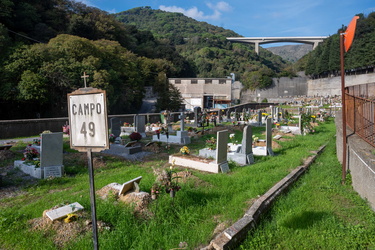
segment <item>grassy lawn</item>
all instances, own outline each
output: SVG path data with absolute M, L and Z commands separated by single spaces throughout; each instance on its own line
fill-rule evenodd
M 249 234 L 246 241 L 242 243 L 239 249 L 375 249 L 375 213 L 370 208 L 366 201 L 360 198 L 358 194 L 352 188 L 349 174 L 345 185 L 340 184 L 341 172 L 341 166 L 336 157 L 335 138 L 332 138 L 323 153 L 310 168 L 308 172 L 294 185 L 288 193 L 279 198 L 270 211 L 263 216 L 262 221 L 257 229 Z
M 99 228 L 99 245 L 101 249 L 169 249 L 183 247 L 190 249 L 207 245 L 212 238 L 216 227 L 225 228 L 241 217 L 257 197 L 265 192 L 297 166 L 314 151 L 324 144 L 328 144 L 328 148 L 312 167 L 308 174 L 291 190 L 291 194 L 280 199 L 261 225 L 261 229 L 251 233 L 247 241 L 242 244 L 241 249 L 258 248 L 305 248 L 309 249 L 324 248 L 374 247 L 375 217 L 366 204 L 347 186 L 340 185 L 340 168 L 335 156 L 335 127 L 332 121 L 318 126 L 314 135 L 286 137 L 277 143 L 281 146 L 274 149 L 275 157 L 255 157 L 255 165 L 242 167 L 230 162 L 231 173 L 227 174 L 211 174 L 183 168 L 176 170 L 189 172 L 189 176 L 180 181 L 181 189 L 173 200 L 168 194 L 163 194 L 156 200 L 149 204 L 145 214 L 134 213 L 134 208 L 112 198 L 105 200 L 96 197 L 97 219 L 107 226 Z M 17 195 L 0 198 L 0 249 L 92 249 L 92 231 L 84 222 L 90 218 L 89 182 L 86 164 L 86 155 L 69 149 L 69 144 L 65 141 L 64 150 L 64 164 L 66 168 L 66 175 L 61 178 L 53 178 L 29 183 L 16 178 L 10 182 L 4 176 L 0 192 L 21 184 L 23 189 L 17 191 Z M 102 163 L 95 168 L 95 186 L 97 190 L 112 182 L 123 183 L 141 175 L 140 190 L 149 192 L 156 177 L 153 169 L 169 169 L 168 154 L 178 152 L 180 146 L 173 146 L 167 150 L 163 146 L 160 153 L 155 154 L 141 162 L 133 162 L 120 158 L 98 154 L 93 154 Z M 77 202 L 85 207 L 85 211 L 77 221 L 70 223 L 60 223 L 61 229 L 55 225 L 38 225 L 45 210 L 61 204 L 67 204 Z M 26 146 L 20 142 L 11 149 L 15 154 L 14 158 L 0 163 L 0 168 L 4 168 L 22 156 L 20 151 Z M 213 135 L 206 134 L 198 138 L 193 138 L 189 147 L 193 153 L 204 146 L 204 141 Z M 253 130 L 262 140 L 264 128 L 254 128 Z M 238 129 L 235 133 L 235 139 L 241 142 L 242 134 Z M 14 172 L 8 172 L 9 179 Z M 296 234 L 295 238 L 291 238 L 291 234 Z M 64 231 L 72 233 L 64 235 Z M 312 244 L 315 239 L 318 243 Z

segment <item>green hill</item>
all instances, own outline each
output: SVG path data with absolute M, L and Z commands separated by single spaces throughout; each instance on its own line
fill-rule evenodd
M 260 57 L 255 53 L 253 45 L 234 44 L 225 39 L 228 37 L 235 37 L 240 35 L 232 31 L 203 22 L 199 22 L 180 13 L 174 13 L 158 10 L 154 10 L 149 7 L 140 7 L 125 11 L 115 14 L 116 19 L 128 25 L 135 25 L 139 30 L 150 31 L 153 35 L 164 43 L 175 46 L 178 52 L 185 58 L 194 65 L 197 77 L 223 77 L 228 76 L 233 72 L 249 87 L 266 87 L 267 83 L 261 84 L 248 81 L 248 74 L 251 72 L 256 72 L 268 77 L 276 76 L 285 69 L 288 64 L 279 57 L 266 50 L 261 50 Z

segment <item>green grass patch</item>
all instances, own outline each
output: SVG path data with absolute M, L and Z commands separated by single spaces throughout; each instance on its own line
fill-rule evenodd
M 344 186 L 340 184 L 341 166 L 336 157 L 335 138 L 331 138 L 325 150 L 310 167 L 308 172 L 297 182 L 289 192 L 281 197 L 274 205 L 270 212 L 264 215 L 258 228 L 249 234 L 246 241 L 242 243 L 239 249 L 375 249 L 375 215 L 364 199 L 363 201 L 352 188 L 348 180 Z

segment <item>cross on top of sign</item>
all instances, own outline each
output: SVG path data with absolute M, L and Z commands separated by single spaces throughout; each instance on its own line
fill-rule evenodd
M 83 75 L 83 76 L 80 77 L 84 79 L 84 87 L 86 88 L 87 87 L 86 84 L 86 78 L 90 77 L 89 76 L 88 74 L 87 76 L 85 71 Z

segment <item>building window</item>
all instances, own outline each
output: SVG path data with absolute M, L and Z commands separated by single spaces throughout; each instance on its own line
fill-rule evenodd
M 205 84 L 212 84 L 212 80 L 210 79 L 206 79 L 205 82 Z
M 181 80 L 179 79 L 180 80 L 175 80 L 175 84 L 181 84 Z
M 198 82 L 198 80 L 196 79 L 192 80 L 191 79 L 191 84 L 197 84 Z
M 219 84 L 226 84 L 226 80 L 222 79 L 220 79 L 219 82 Z

